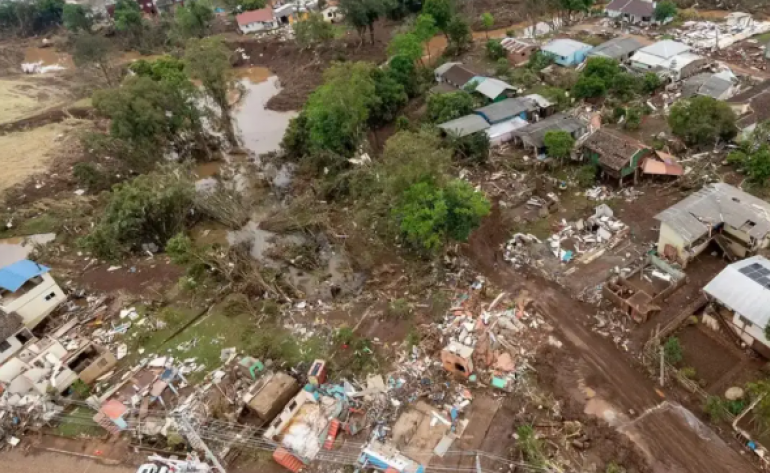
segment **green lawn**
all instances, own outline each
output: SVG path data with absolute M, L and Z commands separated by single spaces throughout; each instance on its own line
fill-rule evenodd
M 62 416 L 57 426 L 55 427 L 54 432 L 58 435 L 71 438 L 88 437 L 101 437 L 107 432 L 91 419 L 96 412 L 90 409 L 82 407 L 77 407 L 72 411 Z

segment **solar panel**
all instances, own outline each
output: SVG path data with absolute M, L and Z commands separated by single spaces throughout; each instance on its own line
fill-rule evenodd
M 753 280 L 764 286 L 766 286 L 770 285 L 770 278 L 764 277 L 761 277 L 757 278 L 753 278 Z
M 765 276 L 769 274 L 770 274 L 770 270 L 766 268 L 763 267 L 759 269 L 758 268 L 757 272 L 762 275 Z
M 748 274 L 753 273 L 754 270 L 751 266 L 747 266 L 740 269 L 739 268 L 739 272 L 745 275 L 750 275 Z

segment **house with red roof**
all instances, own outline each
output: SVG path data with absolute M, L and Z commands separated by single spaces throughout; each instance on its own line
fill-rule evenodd
M 240 31 L 245 34 L 268 30 L 276 28 L 279 26 L 279 22 L 275 17 L 272 7 L 269 6 L 258 10 L 247 11 L 236 16 L 236 20 Z

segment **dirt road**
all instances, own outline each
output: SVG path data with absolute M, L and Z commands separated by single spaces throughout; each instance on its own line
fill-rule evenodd
M 33 453 L 26 454 L 19 450 L 0 453 L 0 470 L 16 473 L 136 473 L 136 467 L 120 466 L 109 466 L 89 459 L 63 454 L 49 452 Z
M 507 234 L 494 213 L 473 236 L 470 241 L 469 254 L 475 261 L 480 271 L 499 287 L 511 294 L 516 294 L 523 289 L 528 290 L 538 311 L 552 321 L 566 343 L 557 363 L 568 367 L 575 359 L 580 373 L 565 382 L 565 376 L 560 377 L 562 384 L 573 384 L 562 389 L 581 402 L 587 401 L 580 384 L 589 387 L 603 399 L 613 405 L 621 415 L 630 413 L 631 419 L 659 405 L 663 400 L 655 391 L 652 381 L 630 365 L 626 355 L 622 353 L 608 340 L 591 331 L 586 325 L 593 308 L 571 298 L 566 291 L 556 284 L 538 277 L 516 272 L 502 258 L 499 249 Z M 719 473 L 755 471 L 752 464 L 720 439 L 704 425 L 695 423 L 695 415 L 685 416 L 678 410 L 679 415 L 655 411 L 645 415 L 642 422 L 631 422 L 625 430 L 620 423 L 616 424 L 643 452 L 654 471 L 664 473 Z

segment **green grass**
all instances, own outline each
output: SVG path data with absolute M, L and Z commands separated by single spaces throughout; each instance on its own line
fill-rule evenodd
M 756 40 L 761 43 L 765 43 L 770 42 L 770 32 L 767 32 L 750 38 Z
M 47 213 L 32 218 L 14 222 L 13 228 L 7 228 L 4 224 L 1 232 L 0 230 L 0 238 L 9 238 L 21 236 L 26 236 L 44 233 L 56 233 L 61 226 L 60 220 Z
M 54 430 L 54 433 L 60 436 L 72 438 L 87 437 L 101 437 L 107 432 L 91 419 L 96 412 L 90 409 L 81 407 L 77 407 L 76 409 L 62 416 L 60 421 Z
M 540 218 L 521 226 L 516 229 L 517 232 L 531 234 L 541 239 L 545 239 L 551 236 L 553 233 L 551 226 L 552 222 L 550 216 L 545 218 Z

